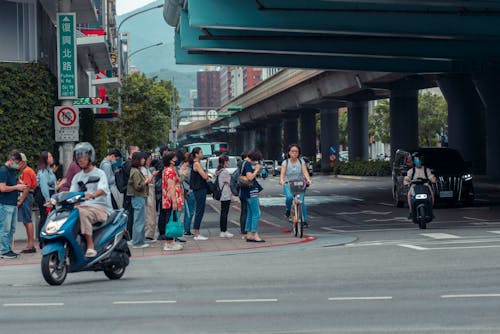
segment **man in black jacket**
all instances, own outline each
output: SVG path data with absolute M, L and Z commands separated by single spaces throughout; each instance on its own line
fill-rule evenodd
M 124 163 L 122 167 L 124 180 L 125 184 L 128 184 L 128 180 L 130 176 L 130 172 L 131 166 L 130 164 L 133 153 L 140 151 L 139 146 L 135 145 L 130 145 L 128 148 L 128 159 Z M 127 228 L 130 238 L 132 238 L 133 222 L 134 213 L 131 201 L 131 196 L 126 196 L 126 190 L 124 196 L 123 208 L 129 212 L 128 217 Z

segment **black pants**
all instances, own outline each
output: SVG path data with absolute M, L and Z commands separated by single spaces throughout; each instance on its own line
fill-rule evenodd
M 159 234 L 158 239 L 162 240 L 165 238 L 165 234 L 167 222 L 168 218 L 169 219 L 171 211 L 170 209 L 165 209 L 161 208 L 161 200 L 160 203 L 160 209 L 158 219 L 158 228 Z
M 132 235 L 134 216 L 134 212 L 131 201 L 132 197 L 130 196 L 124 196 L 123 208 L 128 211 L 128 215 L 127 230 L 130 238 L 132 239 Z
M 161 209 L 160 211 L 158 224 L 159 228 L 159 234 L 160 236 L 164 236 L 166 241 L 167 240 L 170 241 L 170 240 L 174 240 L 174 238 L 169 238 L 165 237 L 165 235 L 166 227 L 170 218 L 170 216 L 172 213 L 172 208 L 169 209 Z M 160 219 L 163 219 L 161 220 L 162 224 L 162 231 L 160 228 Z M 178 219 L 179 219 L 178 215 L 177 218 Z
M 227 201 L 221 201 L 221 205 L 220 222 L 220 231 L 222 232 L 226 232 L 228 223 L 227 224 L 228 219 L 228 215 L 231 201 L 229 200 Z
M 240 196 L 241 209 L 240 218 L 240 226 L 241 234 L 246 234 L 245 228 L 247 216 L 248 204 L 246 199 L 242 199 Z

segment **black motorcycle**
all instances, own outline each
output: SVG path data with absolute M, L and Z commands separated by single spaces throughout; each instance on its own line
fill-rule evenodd
M 411 196 L 411 205 L 412 209 L 411 214 L 412 221 L 416 224 L 418 224 L 420 229 L 426 229 L 428 223 L 433 220 L 432 203 L 432 195 L 431 191 L 428 186 L 429 180 L 420 178 L 411 181 L 412 187 L 410 188 Z

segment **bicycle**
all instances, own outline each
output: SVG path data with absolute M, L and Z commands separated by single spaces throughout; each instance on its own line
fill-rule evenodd
M 293 180 L 289 182 L 290 190 L 293 195 L 293 197 L 290 215 L 292 219 L 292 234 L 296 237 L 302 238 L 303 236 L 304 223 L 303 219 L 302 206 L 301 194 L 304 193 L 308 185 L 305 180 Z

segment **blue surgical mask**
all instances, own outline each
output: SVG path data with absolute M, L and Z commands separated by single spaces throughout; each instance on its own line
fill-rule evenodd
M 176 160 L 174 164 L 175 164 L 176 167 L 180 165 L 181 163 L 181 161 L 180 160 Z
M 420 160 L 421 159 L 415 158 L 414 161 L 414 165 L 417 167 L 421 166 L 422 164 Z
M 14 163 L 10 165 L 10 168 L 16 170 L 18 169 L 19 165 L 16 163 Z

